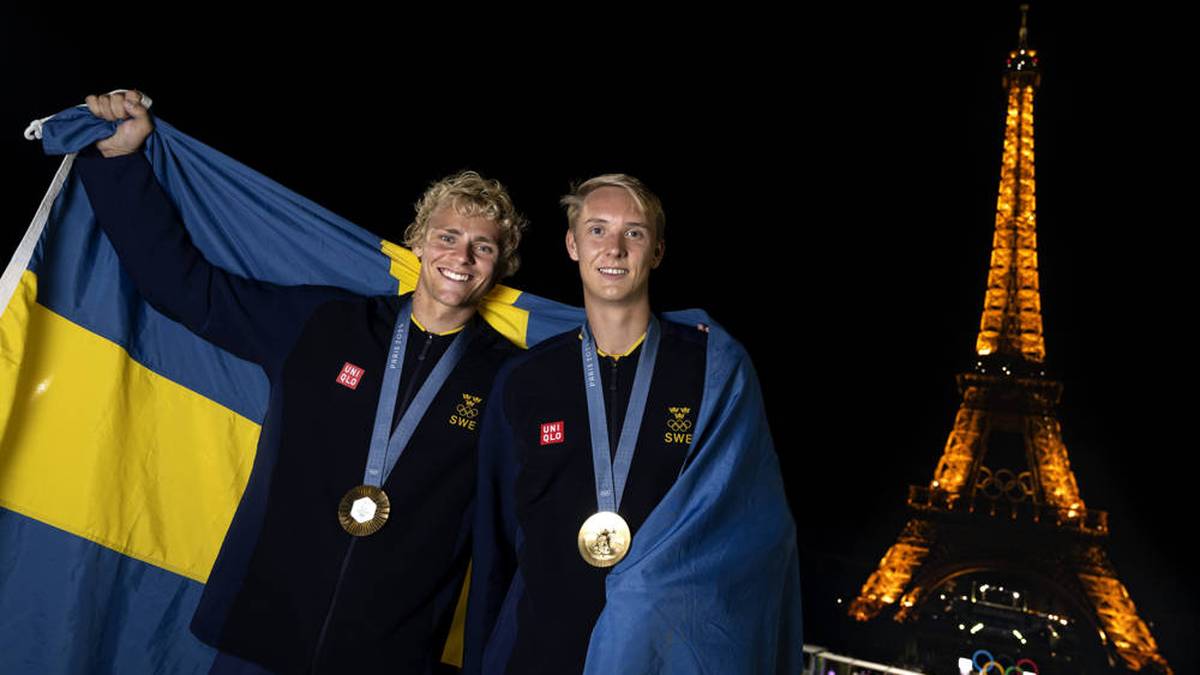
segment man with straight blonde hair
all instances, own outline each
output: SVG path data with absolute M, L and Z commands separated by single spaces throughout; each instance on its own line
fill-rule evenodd
M 612 187 L 624 189 L 644 215 L 656 236 L 658 241 L 665 241 L 665 216 L 661 202 L 657 196 L 652 192 L 637 178 L 624 174 L 604 174 L 580 183 L 568 194 L 560 198 L 560 204 L 565 207 L 569 228 L 573 227 L 580 215 L 588 195 L 601 188 Z
M 465 671 L 469 673 L 580 673 L 584 669 L 592 629 L 605 605 L 605 581 L 610 570 L 626 555 L 643 522 L 675 482 L 686 462 L 704 386 L 706 333 L 703 327 L 675 323 L 652 314 L 649 298 L 650 273 L 661 264 L 665 251 L 665 219 L 659 199 L 638 179 L 622 174 L 607 174 L 582 182 L 560 201 L 567 208 L 566 250 L 579 267 L 586 313 L 586 325 L 546 340 L 510 362 L 496 379 L 493 405 L 486 414 L 480 453 L 479 518 L 477 522 Z M 627 672 L 648 672 L 645 664 L 631 663 Z
M 477 305 L 498 279 L 515 271 L 523 221 L 502 185 L 465 171 L 433 184 L 421 199 L 405 239 L 422 263 L 415 291 L 402 296 L 363 297 L 335 287 L 282 286 L 237 275 L 210 264 L 192 242 L 140 148 L 154 125 L 137 92 L 86 97 L 92 114 L 120 124 L 115 134 L 79 154 L 76 164 L 98 220 L 141 294 L 157 309 L 223 349 L 263 367 L 271 390 L 253 470 L 192 622 L 196 637 L 220 650 L 212 672 L 340 673 L 347 672 L 432 673 L 438 664 L 467 565 L 476 472 L 477 417 L 489 406 L 487 395 L 497 369 L 516 348 L 477 316 Z

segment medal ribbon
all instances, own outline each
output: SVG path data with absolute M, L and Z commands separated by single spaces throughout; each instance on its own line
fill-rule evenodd
M 436 364 L 412 400 L 393 432 L 389 434 L 401 380 L 412 311 L 412 304 L 410 298 L 401 308 L 396 320 L 387 366 L 385 370 L 363 482 L 380 488 L 388 477 L 433 399 L 464 354 L 475 328 L 475 318 L 458 334 Z
M 610 444 L 604 399 L 601 392 L 602 384 L 597 361 L 597 348 L 588 324 L 584 323 L 582 331 L 582 355 L 598 506 L 600 511 L 616 512 L 625 486 L 645 408 L 660 341 L 660 331 L 657 319 L 651 316 L 642 350 L 639 355 L 636 373 L 615 456 L 610 458 Z

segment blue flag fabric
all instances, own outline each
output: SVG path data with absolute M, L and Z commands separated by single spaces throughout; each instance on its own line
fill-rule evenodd
M 0 673 L 204 673 L 215 655 L 186 629 L 202 587 L 247 481 L 266 404 L 267 382 L 260 370 L 194 336 L 140 299 L 98 226 L 67 155 L 25 239 L 0 280 L 0 526 Z M 647 672 L 779 672 L 799 670 L 801 642 L 795 537 L 753 370 L 738 344 L 715 326 L 709 342 L 709 369 L 693 462 L 642 528 L 637 548 L 609 576 L 607 605 L 593 634 L 587 672 L 620 672 L 636 662 Z M 283 284 L 332 284 L 365 295 L 405 292 L 414 286 L 419 264 L 412 255 L 158 121 L 144 151 L 197 246 L 212 263 L 242 275 Z M 481 314 L 515 343 L 526 347 L 582 323 L 582 310 L 499 286 L 486 298 Z M 70 154 L 112 134 L 115 126 L 76 106 L 42 124 L 43 148 L 48 154 Z M 683 313 L 674 320 L 710 323 L 701 313 Z M 450 644 L 444 660 L 456 663 Z
M 640 528 L 629 553 L 606 578 L 606 604 L 592 632 L 585 669 L 587 675 L 627 672 L 634 663 L 638 672 L 721 675 L 728 673 L 799 673 L 803 667 L 798 555 L 795 533 L 755 371 L 743 347 L 701 311 L 665 313 L 667 319 L 686 325 L 709 324 L 704 392 L 689 465 Z

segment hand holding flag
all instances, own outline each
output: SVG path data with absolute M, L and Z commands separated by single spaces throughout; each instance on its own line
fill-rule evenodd
M 92 114 L 108 121 L 128 120 L 119 125 L 113 136 L 97 142 L 96 147 L 105 158 L 130 154 L 139 150 L 142 144 L 154 127 L 147 108 L 142 103 L 142 94 L 134 89 L 122 92 L 118 91 L 110 94 L 86 96 L 85 101 Z

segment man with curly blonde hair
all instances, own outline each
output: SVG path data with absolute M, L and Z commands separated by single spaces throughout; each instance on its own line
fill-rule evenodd
M 497 279 L 513 276 L 521 264 L 517 249 L 525 226 L 525 220 L 517 213 L 505 188 L 498 181 L 485 179 L 476 172 L 467 170 L 458 173 L 431 184 L 416 205 L 416 217 L 404 232 L 404 244 L 414 250 L 423 245 L 429 229 L 429 219 L 441 205 L 451 205 L 458 214 L 464 216 L 483 216 L 498 225 L 501 252 L 497 267 Z
M 405 239 L 422 263 L 413 294 L 366 297 L 333 287 L 279 285 L 242 277 L 211 264 L 192 242 L 140 148 L 154 125 L 137 92 L 87 97 L 92 114 L 120 124 L 115 134 L 79 154 L 76 165 L 98 221 L 140 293 L 156 308 L 213 344 L 261 366 L 270 383 L 269 401 L 250 478 L 192 621 L 192 633 L 220 651 L 212 672 L 262 673 L 433 672 L 438 665 L 467 566 L 479 420 L 497 369 L 517 348 L 475 315 L 477 304 L 499 279 L 516 271 L 523 220 L 502 185 L 468 170 L 434 183 L 422 197 Z

